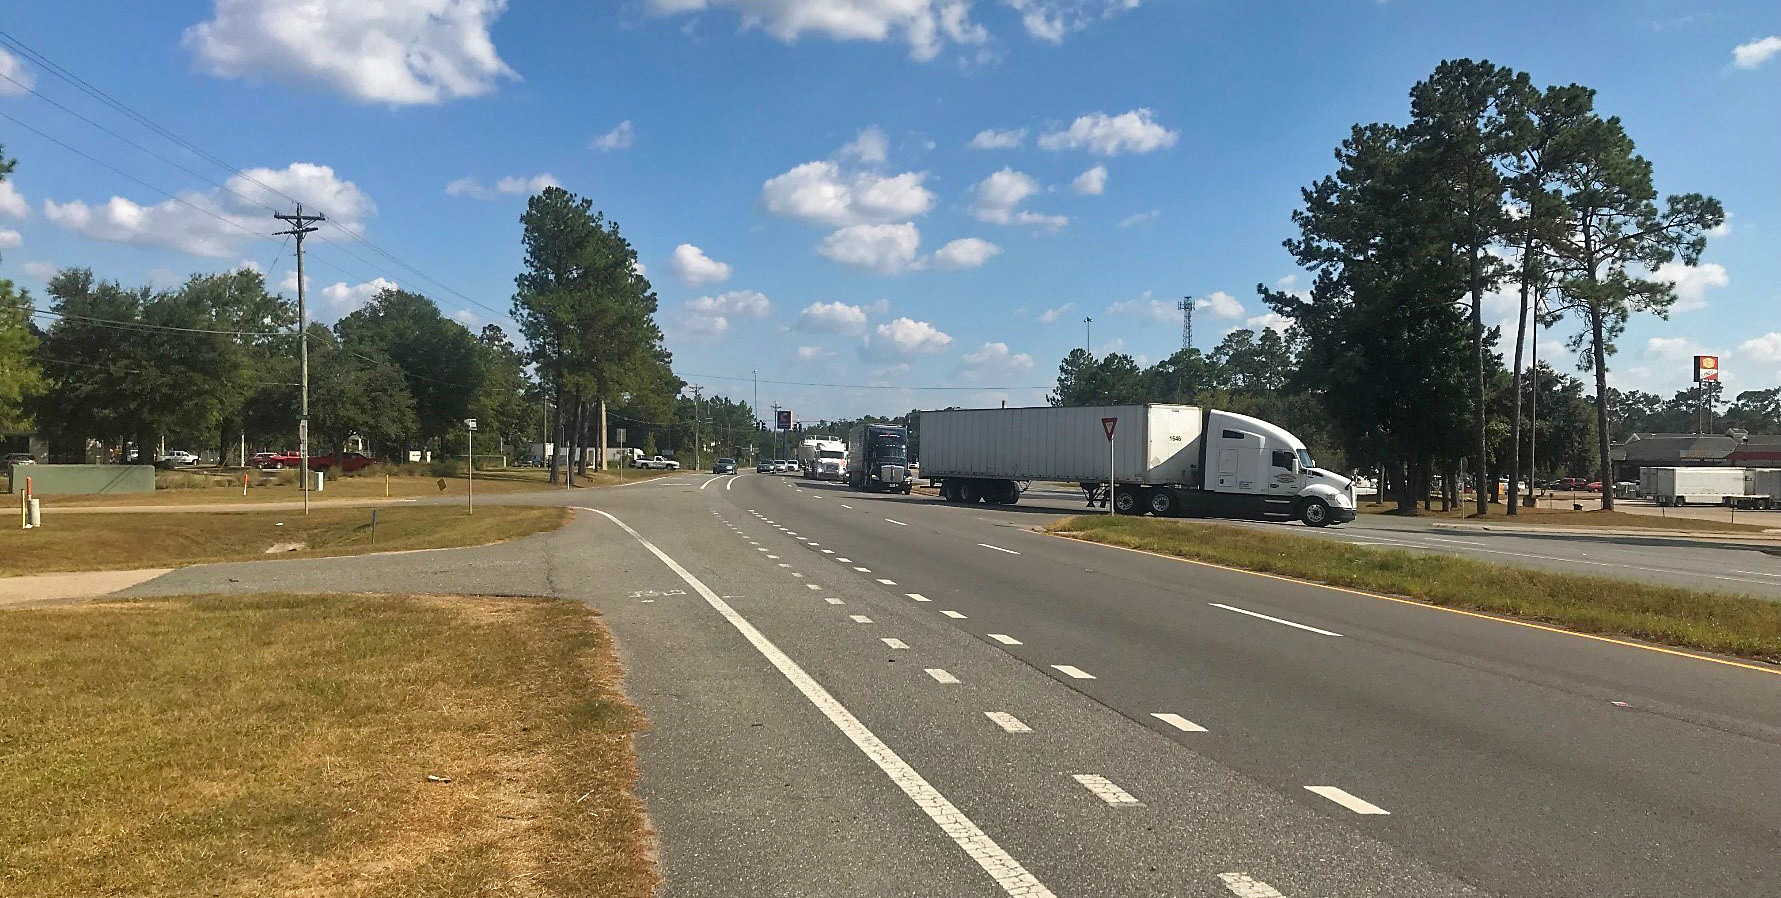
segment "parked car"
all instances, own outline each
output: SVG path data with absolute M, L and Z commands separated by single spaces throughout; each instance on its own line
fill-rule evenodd
M 775 469 L 773 460 L 767 459 L 762 459 L 757 464 L 756 469 L 756 473 L 761 474 L 772 473 Z
M 546 465 L 543 460 L 534 456 L 529 456 L 515 460 L 514 467 L 521 468 L 542 468 Z
M 737 463 L 735 459 L 731 458 L 720 458 L 714 463 L 713 470 L 713 474 L 737 474 Z
M 28 453 L 10 453 L 5 456 L 2 463 L 6 466 L 23 465 L 33 465 L 37 463 L 36 457 Z
M 1584 488 L 1586 491 L 1591 492 L 1600 493 L 1603 488 L 1603 484 L 1597 480 L 1586 484 Z
M 1553 482 L 1550 487 L 1555 490 L 1574 491 L 1580 491 L 1588 489 L 1590 482 L 1587 478 L 1571 477 L 1566 477 Z M 1599 491 L 1599 483 L 1595 486 Z
M 199 464 L 199 457 L 193 453 L 183 450 L 174 450 L 161 457 L 159 461 L 176 466 L 192 466 Z
M 349 452 L 340 454 L 330 453 L 325 455 L 313 456 L 309 459 L 310 470 L 326 470 L 336 468 L 342 473 L 349 473 L 362 470 L 375 463 L 375 459 L 361 453 Z
M 638 468 L 660 470 L 680 470 L 679 461 L 659 455 L 655 455 L 638 461 L 634 467 Z

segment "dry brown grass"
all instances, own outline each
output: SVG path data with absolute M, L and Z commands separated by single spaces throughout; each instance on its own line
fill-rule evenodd
M 1552 508 L 1520 508 L 1516 516 L 1508 516 L 1505 505 L 1492 503 L 1483 519 L 1476 516 L 1475 505 L 1468 504 L 1445 512 L 1437 510 L 1419 511 L 1413 516 L 1430 519 L 1535 526 L 1579 527 L 1618 529 L 1630 528 L 1725 533 L 1758 533 L 1774 525 L 1735 523 L 1679 516 L 1671 517 L 1615 511 L 1589 510 L 1580 511 Z M 1398 515 L 1395 504 L 1362 503 L 1358 510 L 1364 514 Z
M 568 509 L 551 506 L 481 506 L 470 516 L 462 506 L 426 506 L 379 507 L 374 538 L 371 524 L 372 508 L 314 509 L 307 517 L 296 511 L 232 511 L 215 513 L 46 515 L 46 526 L 29 531 L 0 527 L 0 576 L 72 571 L 129 569 L 268 558 L 267 549 L 279 543 L 303 543 L 305 550 L 277 554 L 282 558 L 360 554 L 365 552 L 469 546 L 502 541 L 557 528 L 566 520 Z
M 1061 519 L 1047 529 L 1060 535 L 1344 587 L 1407 597 L 1442 606 L 1504 615 L 1569 627 L 1584 632 L 1631 638 L 1781 663 L 1781 602 L 1646 583 L 1499 565 L 1450 556 L 1365 547 L 1332 540 L 1201 522 L 1090 515 Z
M 257 503 L 301 501 L 303 492 L 293 470 L 274 472 L 251 472 L 247 495 L 243 497 L 239 472 L 226 476 L 187 472 L 160 472 L 157 476 L 159 487 L 155 493 L 52 496 L 41 497 L 47 510 L 54 507 L 204 505 L 251 507 Z M 477 471 L 474 486 L 476 495 L 510 494 L 563 488 L 561 484 L 548 484 L 546 472 L 535 469 Z M 388 498 L 412 498 L 447 495 L 463 498 L 468 488 L 467 478 L 460 473 L 445 477 L 398 475 L 388 477 Z M 352 475 L 327 479 L 323 491 L 310 493 L 310 502 L 323 505 L 336 500 L 385 498 L 387 485 L 383 475 Z M 577 488 L 611 486 L 675 473 L 627 469 L 577 479 Z
M 595 613 L 579 602 L 394 596 L 270 596 L 185 597 L 9 612 L 0 644 L 0 894 L 42 896 L 570 896 L 641 898 L 653 892 L 652 835 L 632 788 L 637 774 L 632 739 L 646 723 L 623 696 L 610 638 Z

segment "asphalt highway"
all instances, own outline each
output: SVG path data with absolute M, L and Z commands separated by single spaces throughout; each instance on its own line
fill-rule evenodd
M 566 596 L 595 603 L 617 632 L 630 695 L 650 717 L 640 788 L 658 832 L 668 896 L 1408 896 L 1774 896 L 1781 877 L 1781 669 L 1597 639 L 1035 534 L 1042 509 L 967 508 L 751 474 L 718 478 L 698 474 L 572 497 L 587 509 L 564 531 L 475 550 L 184 568 L 132 591 L 390 589 Z

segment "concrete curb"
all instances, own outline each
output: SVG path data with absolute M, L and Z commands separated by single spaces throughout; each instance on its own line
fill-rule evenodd
M 1520 535 L 1602 536 L 1647 538 L 1680 541 L 1705 542 L 1724 545 L 1763 548 L 1781 548 L 1781 533 L 1770 535 L 1759 533 L 1743 535 L 1697 531 L 1683 531 L 1635 528 L 1585 528 L 1509 526 L 1486 524 L 1432 523 L 1429 529 L 1452 532 L 1491 532 Z

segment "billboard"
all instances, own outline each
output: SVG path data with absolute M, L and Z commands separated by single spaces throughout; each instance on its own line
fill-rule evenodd
M 793 410 L 778 410 L 776 413 L 776 429 L 782 431 L 789 431 L 793 429 Z
M 1717 356 L 1705 355 L 1696 355 L 1694 359 L 1694 382 L 1699 383 L 1718 382 L 1720 370 Z

